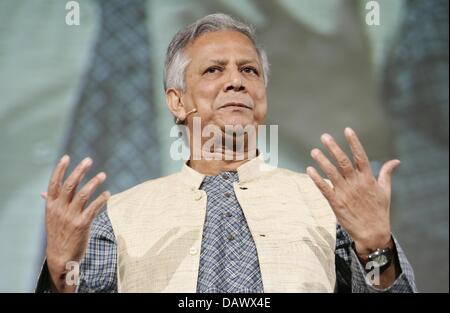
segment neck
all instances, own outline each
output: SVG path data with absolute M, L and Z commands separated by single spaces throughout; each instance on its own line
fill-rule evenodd
M 238 167 L 252 159 L 258 155 L 256 144 L 256 132 L 244 133 L 236 136 L 233 132 L 229 133 L 224 132 L 214 133 L 208 137 L 203 137 L 197 138 L 191 133 L 190 138 L 194 139 L 189 141 L 190 151 L 190 158 L 188 165 L 196 171 L 205 175 L 216 175 L 224 171 L 236 171 Z
M 188 165 L 196 171 L 205 175 L 216 175 L 224 171 L 236 171 L 238 167 L 252 159 L 258 155 L 258 151 L 255 145 L 251 145 L 251 148 L 246 144 L 242 150 L 236 148 L 235 144 L 228 146 L 224 144 L 215 145 L 211 147 L 202 144 L 201 148 L 197 148 L 197 153 L 192 153 L 196 147 L 191 146 L 191 153 Z
M 231 161 L 223 160 L 206 160 L 202 159 L 200 160 L 196 160 L 190 159 L 188 165 L 196 171 L 205 175 L 209 175 L 213 176 L 225 171 L 236 171 L 239 166 L 249 161 L 249 159 L 239 160 L 229 160 Z

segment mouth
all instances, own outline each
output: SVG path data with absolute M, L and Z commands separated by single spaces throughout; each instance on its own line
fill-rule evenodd
M 249 106 L 242 103 L 236 102 L 231 102 L 227 103 L 219 107 L 219 109 L 230 107 L 237 107 L 249 109 L 251 109 L 253 108 Z

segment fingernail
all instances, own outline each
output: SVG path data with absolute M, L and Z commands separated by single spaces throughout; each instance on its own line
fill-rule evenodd
M 313 157 L 317 156 L 318 152 L 318 149 L 313 149 L 310 154 L 311 154 L 312 158 Z
M 101 173 L 97 174 L 97 177 L 102 180 L 104 180 L 106 178 L 106 174 L 103 172 L 99 172 Z
M 84 165 L 87 166 L 91 164 L 92 163 L 92 159 L 88 157 L 86 158 L 82 161 L 83 166 Z
M 66 162 L 68 159 L 69 158 L 67 154 L 65 154 L 65 156 L 64 154 L 60 160 L 61 164 L 63 162 Z
M 329 133 L 324 133 L 321 137 L 322 141 L 324 141 L 324 142 L 332 139 L 331 135 L 327 134 Z
M 344 131 L 347 135 L 351 135 L 353 132 L 353 131 L 350 127 L 346 127 Z
M 109 198 L 111 195 L 109 191 L 105 191 L 105 194 L 104 192 L 105 197 Z

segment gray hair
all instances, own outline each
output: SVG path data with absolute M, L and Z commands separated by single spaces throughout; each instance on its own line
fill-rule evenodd
M 263 49 L 257 42 L 254 28 L 235 19 L 228 15 L 219 13 L 205 16 L 188 26 L 180 30 L 173 38 L 167 50 L 164 71 L 164 89 L 173 88 L 186 92 L 186 86 L 185 75 L 186 69 L 190 61 L 184 52 L 185 47 L 201 35 L 208 32 L 213 32 L 227 30 L 231 30 L 239 32 L 245 35 L 251 40 L 254 45 L 263 68 L 263 77 L 266 87 L 268 82 L 269 69 L 269 65 L 266 52 Z

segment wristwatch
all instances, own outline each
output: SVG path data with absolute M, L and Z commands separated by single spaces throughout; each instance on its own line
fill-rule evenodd
M 381 270 L 383 270 L 388 267 L 392 263 L 393 255 L 392 251 L 389 247 L 384 249 L 377 249 L 368 255 L 368 262 L 372 262 L 373 267 L 378 268 Z
M 373 251 L 369 254 L 364 256 L 357 254 L 359 259 L 363 264 L 365 267 L 368 262 L 371 262 L 370 267 L 368 270 L 376 268 L 378 268 L 381 272 L 388 268 L 391 264 L 393 260 L 393 250 L 389 247 L 385 247 L 387 248 L 379 248 Z

